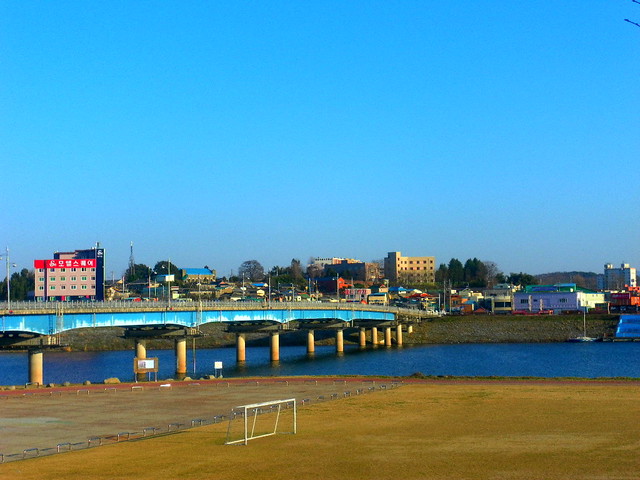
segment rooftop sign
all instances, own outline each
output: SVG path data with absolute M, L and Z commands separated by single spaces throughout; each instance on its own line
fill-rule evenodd
M 76 268 L 96 268 L 96 259 L 50 259 L 48 260 L 34 260 L 34 268 L 39 269 Z

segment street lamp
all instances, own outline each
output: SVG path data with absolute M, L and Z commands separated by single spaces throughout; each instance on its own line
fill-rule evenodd
M 171 268 L 171 261 L 169 257 L 169 260 L 167 264 L 167 272 L 168 296 L 168 303 L 169 309 L 171 306 L 171 298 L 172 294 L 171 289 L 171 282 L 173 279 L 173 277 L 170 270 Z
M 148 301 L 151 301 L 151 274 L 152 270 L 150 269 L 148 269 Z
M 8 245 L 6 248 L 6 252 L 4 256 L 6 261 L 6 274 L 7 296 L 7 310 L 11 310 L 10 287 L 10 268 L 18 266 L 15 263 L 11 265 L 9 251 Z M 2 260 L 2 256 L 0 256 L 0 261 Z

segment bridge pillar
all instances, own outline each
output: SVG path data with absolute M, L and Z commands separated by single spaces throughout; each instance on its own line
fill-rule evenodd
M 413 333 L 413 325 L 408 325 L 407 328 L 407 333 L 409 334 Z
M 314 354 L 315 352 L 315 345 L 314 330 L 311 329 L 307 331 L 307 354 Z
M 371 330 L 371 341 L 372 345 L 377 346 L 378 344 L 378 334 L 377 327 L 372 327 Z
M 344 337 L 343 330 L 344 329 L 340 328 L 336 330 L 336 352 L 341 355 L 344 351 Z
M 236 359 L 238 363 L 244 363 L 246 360 L 245 333 L 236 333 Z
M 146 359 L 146 340 L 137 338 L 135 339 L 135 343 L 136 359 Z M 146 376 L 145 373 L 136 373 L 136 380 L 141 381 L 145 380 Z
M 402 324 L 398 324 L 396 327 L 396 343 L 398 346 L 402 346 L 403 342 L 403 335 Z
M 141 359 L 146 359 L 146 340 L 137 338 L 136 337 L 135 342 L 136 358 Z
M 359 347 L 361 348 L 365 348 L 366 346 L 366 330 L 364 327 L 360 327 L 359 332 Z
M 386 347 L 390 347 L 392 346 L 391 335 L 391 327 L 385 327 L 384 338 L 384 343 Z
M 43 352 L 41 349 L 33 348 L 28 350 L 28 365 L 29 383 L 39 385 L 43 385 Z
M 271 362 L 279 362 L 279 332 L 270 332 L 270 358 Z
M 175 338 L 176 371 L 176 375 L 177 379 L 183 379 L 186 377 L 187 369 L 187 341 L 186 337 Z

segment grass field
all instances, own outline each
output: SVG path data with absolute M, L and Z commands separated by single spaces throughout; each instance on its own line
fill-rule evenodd
M 247 446 L 225 446 L 226 424 L 219 424 L 197 428 L 166 436 L 15 462 L 0 465 L 0 479 L 196 479 L 449 479 L 640 479 L 640 383 L 556 382 L 449 382 L 427 381 L 378 392 L 302 407 L 298 413 L 298 434 L 270 437 L 253 441 Z

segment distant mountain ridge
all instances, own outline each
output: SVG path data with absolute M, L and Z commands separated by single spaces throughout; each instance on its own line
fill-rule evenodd
M 541 274 L 535 276 L 539 283 L 543 285 L 561 283 L 574 283 L 581 287 L 594 290 L 597 290 L 597 282 L 598 274 L 593 272 L 585 272 L 573 271 L 571 272 L 557 272 Z

